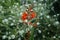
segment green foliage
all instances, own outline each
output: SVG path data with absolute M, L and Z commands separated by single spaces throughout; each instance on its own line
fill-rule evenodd
M 15 39 L 18 40 L 19 38 L 22 40 L 25 38 L 25 35 L 27 31 L 31 31 L 31 35 L 30 38 L 29 38 L 30 40 L 59 40 L 60 37 L 60 31 L 59 30 L 60 30 L 60 25 L 59 25 L 60 23 L 56 20 L 57 17 L 54 17 L 54 16 L 51 17 L 49 14 L 53 4 L 55 1 L 55 0 L 36 0 L 35 2 L 34 0 L 26 0 L 26 3 L 23 4 L 22 1 L 24 1 L 25 2 L 25 0 L 0 0 L 0 40 L 6 40 L 7 38 L 8 40 L 14 39 L 15 40 Z M 20 14 L 26 10 L 26 7 L 28 7 L 29 6 L 29 4 L 35 4 L 33 5 L 33 9 L 36 13 L 37 14 L 37 17 L 35 19 L 30 20 L 32 23 L 36 23 L 37 24 L 37 28 L 34 28 L 34 26 L 25 24 L 22 22 L 21 17 L 22 15 Z M 39 20 L 39 21 L 36 21 Z M 26 5 L 28 5 L 26 6 Z M 38 22 L 40 22 L 38 23 Z M 13 35 L 13 36 L 12 36 Z

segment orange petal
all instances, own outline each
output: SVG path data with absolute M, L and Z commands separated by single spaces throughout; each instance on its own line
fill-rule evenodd
M 27 12 L 25 12 L 23 13 L 21 18 L 23 19 L 21 20 L 26 20 L 28 15 Z
M 36 13 L 34 12 L 31 13 L 31 18 L 35 18 L 36 17 Z

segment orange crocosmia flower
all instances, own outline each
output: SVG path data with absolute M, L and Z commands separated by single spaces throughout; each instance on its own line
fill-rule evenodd
M 36 14 L 33 10 L 31 13 L 31 19 L 36 17 Z
M 32 10 L 30 14 L 29 14 L 26 12 L 25 11 L 22 15 L 22 20 L 31 19 L 35 18 L 36 17 L 36 13 L 33 11 Z M 31 16 L 30 17 L 30 18 L 27 17 Z
M 28 15 L 28 13 L 27 12 L 23 12 L 22 17 L 21 16 L 22 20 L 26 20 Z

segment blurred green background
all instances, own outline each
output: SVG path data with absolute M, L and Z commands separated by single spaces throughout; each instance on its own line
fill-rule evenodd
M 60 40 L 60 1 L 58 0 L 0 0 L 0 40 L 26 40 L 23 38 L 27 37 L 25 36 L 27 32 L 27 31 L 31 31 L 31 33 L 29 34 L 31 34 L 29 39 L 25 39 L 28 40 Z M 35 24 L 37 24 L 37 28 L 35 28 L 31 26 L 25 25 L 27 24 L 22 23 L 21 17 L 22 13 L 26 10 L 29 5 L 30 4 L 34 4 L 33 9 L 36 13 L 37 15 L 38 16 L 34 19 L 30 21 L 34 23 L 35 22 L 37 23 Z M 36 20 L 40 20 L 38 21 L 37 22 L 36 21 Z

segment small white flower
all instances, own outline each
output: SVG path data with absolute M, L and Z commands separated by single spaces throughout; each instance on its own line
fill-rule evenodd
M 15 22 L 15 20 L 12 21 Z
M 11 33 L 10 31 L 9 34 Z
M 36 3 L 36 1 L 34 0 L 33 3 Z
M 26 32 L 28 32 L 30 29 L 31 28 L 26 28 Z
M 49 31 L 48 34 L 50 34 Z
M 42 19 L 43 19 L 43 17 L 39 18 Z
M 8 35 L 8 32 L 6 32 L 6 35 Z
M 12 18 L 10 17 L 7 19 L 12 20 Z
M 41 7 L 42 10 L 45 8 Z
M 3 0 L 2 2 L 4 3 L 6 1 Z
M 44 0 L 39 0 L 42 1 Z
M 11 12 L 12 13 L 14 13 L 12 9 Z
M 56 1 L 58 0 L 54 0 Z
M 8 39 L 10 40 L 11 38 L 9 35 Z
M 23 22 L 20 18 L 19 21 L 20 22 L 22 23 Z
M 15 35 L 11 35 L 11 38 L 14 39 L 15 37 Z
M 4 39 L 8 36 L 4 35 L 3 34 L 2 39 Z
M 39 3 L 40 6 L 43 4 Z
M 26 4 L 24 5 L 28 7 L 30 5 Z
M 48 24 L 48 27 L 52 26 L 50 25 L 52 24 Z
M 53 36 L 53 38 L 56 38 L 56 36 Z
M 3 24 L 5 22 L 8 22 L 8 19 L 6 19 L 2 20 Z
M 34 27 L 31 25 L 29 25 L 29 28 L 32 29 Z
M 18 31 L 19 34 L 23 37 L 24 30 L 19 30 L 21 31 Z
M 60 36 L 57 37 L 60 38 Z
M 57 14 L 58 17 L 60 14 Z
M 17 14 L 17 16 L 20 16 L 20 14 Z
M 43 14 L 44 13 L 40 13 L 41 17 Z
M 37 21 L 37 25 L 40 25 L 39 21 L 38 23 Z
M 24 14 L 22 13 L 21 11 L 20 15 Z
M 1 11 L 1 13 L 4 13 L 4 11 Z
M 52 15 L 55 17 L 56 17 L 56 15 Z
M 24 11 L 24 9 L 21 9 L 21 11 Z
M 15 24 L 13 23 L 10 24 L 11 26 Z
M 21 38 L 18 38 L 18 40 L 21 40 Z
M 38 30 L 39 33 L 41 33 L 41 30 Z
M 9 8 L 11 8 L 10 5 Z
M 54 10 L 54 7 L 50 8 L 53 10 Z
M 27 18 L 24 22 L 28 22 Z
M 44 0 L 46 1 L 48 0 Z
M 0 6 L 0 8 L 3 8 L 3 6 Z
M 43 38 L 45 38 L 45 35 L 43 35 Z
M 53 23 L 55 24 L 53 25 L 58 25 L 60 23 L 57 21 Z
M 15 5 L 14 8 L 17 8 L 17 5 Z
M 48 16 L 45 17 L 50 18 L 49 14 Z
M 34 8 L 34 10 L 37 10 L 37 8 Z
M 16 3 L 16 5 L 19 5 L 19 3 Z
M 20 6 L 21 9 L 23 6 Z

